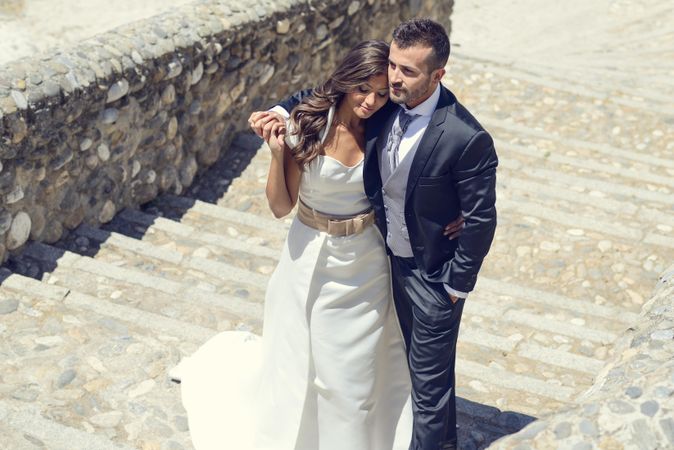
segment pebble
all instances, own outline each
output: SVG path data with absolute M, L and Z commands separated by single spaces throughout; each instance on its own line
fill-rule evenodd
M 168 79 L 170 79 L 174 78 L 178 76 L 182 73 L 183 67 L 180 61 L 176 60 L 172 61 L 168 64 L 168 73 L 166 77 Z
M 518 246 L 516 249 L 517 256 L 521 258 L 522 257 L 529 255 L 531 252 L 531 248 L 528 246 Z
M 578 427 L 580 432 L 591 437 L 596 437 L 599 433 L 599 432 L 595 424 L 592 422 L 586 419 L 579 421 Z
M 114 216 L 116 212 L 116 208 L 115 204 L 111 201 L 107 200 L 104 204 L 98 216 L 99 223 L 106 223 L 110 221 Z
M 22 386 L 12 392 L 11 397 L 17 400 L 28 402 L 32 402 L 36 400 L 39 396 L 39 391 L 37 385 L 30 385 Z
M 611 265 L 611 270 L 615 273 L 620 273 L 624 272 L 625 269 L 625 265 L 622 263 L 614 263 L 616 264 Z
M 97 358 L 93 356 L 90 356 L 86 358 L 86 362 L 93 368 L 100 373 L 108 372 L 107 371 L 107 370 L 101 361 Z
M 0 315 L 4 315 L 12 313 L 17 310 L 20 303 L 18 299 L 10 299 L 0 300 Z
M 149 379 L 140 383 L 129 391 L 129 398 L 134 398 L 139 397 L 148 393 L 155 387 L 156 383 L 154 379 Z
M 64 339 L 60 336 L 57 335 L 53 336 L 49 336 L 39 337 L 34 340 L 36 344 L 43 345 L 48 347 L 52 347 L 60 345 L 64 343 Z
M 672 396 L 674 393 L 674 387 L 663 386 L 659 386 L 655 388 L 654 392 L 654 396 L 658 398 L 664 398 Z
M 490 391 L 489 390 L 483 383 L 478 380 L 471 380 L 468 384 L 471 388 L 478 392 L 486 393 Z
M 657 401 L 653 400 L 649 400 L 641 404 L 640 409 L 643 414 L 647 416 L 652 417 L 656 414 L 659 409 L 659 405 Z
M 621 400 L 613 400 L 608 402 L 608 407 L 613 413 L 620 414 L 626 414 L 634 412 L 635 408 L 631 404 Z
M 670 444 L 674 445 L 674 419 L 670 417 L 665 419 L 661 419 L 659 422 L 660 427 L 667 439 Z
M 544 241 L 543 240 L 540 245 L 541 250 L 553 252 L 559 251 L 561 247 L 560 244 L 554 242 Z
M 77 376 L 77 372 L 73 369 L 68 369 L 60 374 L 55 383 L 57 389 L 60 389 L 70 384 Z
M 609 250 L 612 248 L 612 244 L 611 241 L 605 240 L 601 240 L 597 245 L 598 249 L 603 253 L 607 252 Z
M 27 109 L 28 107 L 28 103 L 24 94 L 18 91 L 12 90 L 10 93 L 10 95 L 14 101 L 18 109 Z
M 104 124 L 112 124 L 116 122 L 118 120 L 119 116 L 119 111 L 115 108 L 108 108 L 103 111 L 101 115 L 101 122 Z
M 351 16 L 357 12 L 360 8 L 360 2 L 357 0 L 353 0 L 349 5 L 347 11 L 347 15 Z
M 290 21 L 287 19 L 283 19 L 276 22 L 276 32 L 279 34 L 287 34 L 290 28 Z
M 10 250 L 15 250 L 24 244 L 29 237 L 32 223 L 29 215 L 25 212 L 21 211 L 13 219 L 6 241 L 6 247 Z
M 636 386 L 630 386 L 625 392 L 630 398 L 635 399 L 641 396 L 642 394 L 642 390 L 640 387 Z
M 197 66 L 191 73 L 191 77 L 190 84 L 192 85 L 196 85 L 201 79 L 203 75 L 204 71 L 203 63 L 199 62 Z
M 109 147 L 105 144 L 103 143 L 98 146 L 97 150 L 97 154 L 100 160 L 104 162 L 109 160 L 110 156 L 110 154 Z
M 665 341 L 674 339 L 674 329 L 667 329 L 665 330 L 659 330 L 652 332 L 650 336 L 652 340 L 661 341 Z
M 631 301 L 636 304 L 639 305 L 643 304 L 644 300 L 642 296 L 636 292 L 630 289 L 625 289 L 625 291 L 628 295 L 629 296 Z
M 110 103 L 120 99 L 125 96 L 126 96 L 129 90 L 129 82 L 125 79 L 120 79 L 114 83 L 109 88 L 106 102 Z
M 177 430 L 183 432 L 187 432 L 189 429 L 187 417 L 182 415 L 181 415 L 174 417 L 174 423 L 176 427 Z
M 118 411 L 109 411 L 111 412 L 101 413 L 93 416 L 89 418 L 89 422 L 99 427 L 106 428 L 113 428 L 117 426 L 120 422 L 123 416 L 123 413 Z

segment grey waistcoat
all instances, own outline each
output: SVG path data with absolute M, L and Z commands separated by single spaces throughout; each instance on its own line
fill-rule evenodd
M 414 158 L 415 150 L 411 150 L 399 164 L 393 173 L 391 173 L 389 157 L 386 153 L 384 145 L 380 154 L 380 171 L 382 179 L 382 192 L 386 217 L 387 227 L 387 231 L 386 242 L 394 255 L 401 257 L 412 257 L 413 254 L 405 221 L 404 213 L 404 209 L 406 190 L 410 169 Z

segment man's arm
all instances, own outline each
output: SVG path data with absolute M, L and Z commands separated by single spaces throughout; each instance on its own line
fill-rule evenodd
M 496 169 L 498 162 L 492 139 L 486 131 L 480 131 L 471 138 L 454 167 L 453 174 L 465 224 L 460 236 L 454 257 L 450 262 L 447 283 L 454 292 L 455 297 L 460 297 L 474 288 L 481 265 L 490 248 L 494 236 L 497 220 L 495 204 Z
M 269 110 L 265 111 L 255 111 L 250 115 L 248 120 L 249 124 L 255 133 L 266 141 L 270 138 L 271 130 L 275 123 L 287 120 L 290 116 L 290 112 L 301 102 L 303 98 L 309 96 L 314 91 L 309 89 L 296 92 L 291 96 L 283 100 Z
M 314 89 L 305 89 L 297 92 L 291 96 L 279 102 L 273 109 L 279 107 L 287 111 L 289 117 L 291 111 L 298 105 L 301 103 L 302 99 L 311 95 Z

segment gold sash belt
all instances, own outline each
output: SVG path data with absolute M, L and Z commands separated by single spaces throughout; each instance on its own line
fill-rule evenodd
M 367 211 L 351 217 L 337 217 L 328 215 L 315 210 L 305 204 L 300 199 L 298 202 L 298 211 L 297 216 L 300 221 L 307 226 L 328 234 L 334 236 L 346 236 L 356 234 L 362 232 L 366 227 L 374 222 L 374 211 L 371 209 Z

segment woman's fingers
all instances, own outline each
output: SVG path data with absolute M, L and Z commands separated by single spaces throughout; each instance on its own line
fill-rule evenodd
M 265 139 L 269 147 L 272 152 L 276 153 L 280 152 L 284 148 L 285 130 L 285 122 L 279 122 L 277 121 L 270 124 L 266 133 L 268 137 Z
M 272 128 L 275 123 L 279 123 L 285 124 L 285 118 L 279 113 L 272 111 L 257 111 L 250 115 L 248 120 L 249 124 L 255 133 L 266 141 L 268 141 L 272 133 Z

